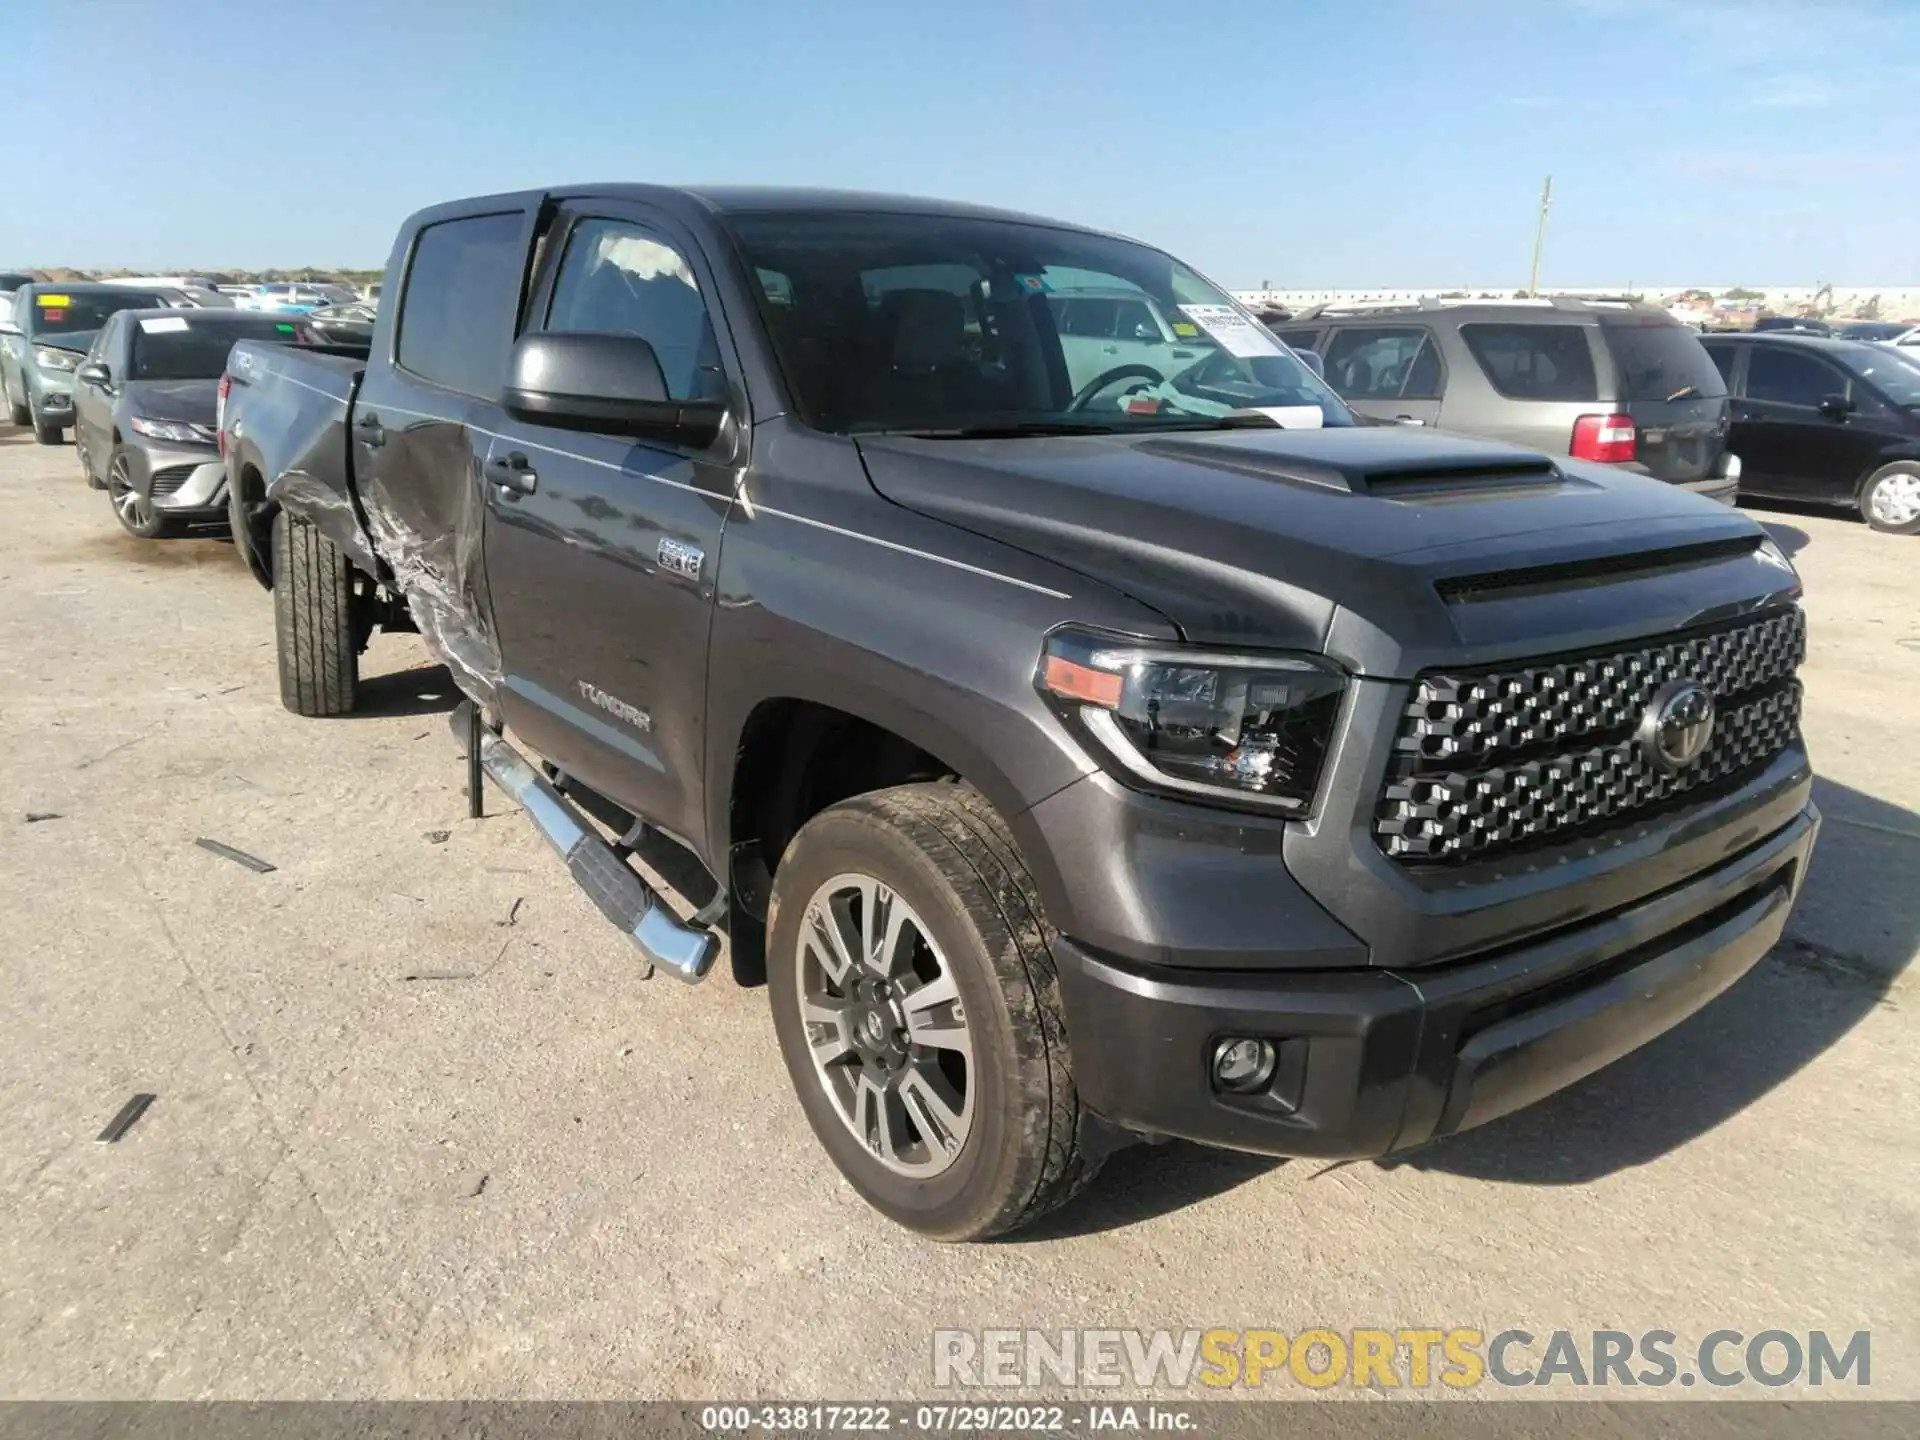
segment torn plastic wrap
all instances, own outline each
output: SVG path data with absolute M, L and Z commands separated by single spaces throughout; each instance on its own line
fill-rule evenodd
M 314 524 L 367 574 L 388 577 L 404 597 L 415 625 L 435 659 L 446 665 L 459 688 L 482 707 L 494 707 L 502 670 L 497 642 L 489 622 L 482 569 L 483 502 L 476 457 L 466 428 L 450 422 L 434 421 L 390 433 L 382 462 L 357 474 L 358 512 L 345 487 L 306 470 L 287 470 L 268 484 L 268 497 Z M 397 474 L 433 480 L 399 493 L 383 482 L 383 476 Z

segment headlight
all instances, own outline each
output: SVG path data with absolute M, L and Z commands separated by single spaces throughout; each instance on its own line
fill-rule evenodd
M 72 371 L 83 358 L 69 351 L 47 347 L 35 347 L 33 353 L 36 364 L 42 369 L 58 371 Z
M 1089 632 L 1062 629 L 1049 636 L 1035 677 L 1039 690 L 1062 719 L 1093 744 L 1093 753 L 1120 777 L 1145 788 L 1294 815 L 1310 811 L 1344 691 L 1345 677 L 1323 660 L 1308 657 L 1210 652 L 1105 637 Z
M 136 416 L 129 419 L 130 426 L 137 434 L 157 440 L 179 443 L 205 443 L 204 437 L 200 435 L 192 425 L 182 422 L 149 419 Z

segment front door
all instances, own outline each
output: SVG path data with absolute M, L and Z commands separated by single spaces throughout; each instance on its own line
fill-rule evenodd
M 1798 344 L 1755 342 L 1749 347 L 1743 392 L 1734 404 L 1734 450 L 1743 460 L 1742 483 L 1758 493 L 1793 499 L 1826 500 L 1842 498 L 1858 475 L 1851 457 L 1854 448 L 1845 417 L 1822 413 L 1822 401 L 1848 394 L 1849 377 L 1835 365 Z
M 697 849 L 704 842 L 703 745 L 707 648 L 723 526 L 734 489 L 731 427 L 706 451 L 505 418 L 487 456 L 487 568 L 504 665 L 502 705 L 507 722 L 536 752 Z M 671 399 L 743 397 L 732 358 L 723 359 L 706 305 L 715 287 L 704 257 L 688 235 L 643 205 L 602 200 L 561 212 L 546 251 L 559 257 L 537 281 L 525 329 L 638 335 L 654 348 Z
M 123 312 L 110 318 L 97 336 L 83 363 L 97 362 L 108 366 L 110 376 L 108 385 L 91 383 L 76 375 L 74 386 L 74 440 L 81 457 L 83 467 L 89 475 L 104 479 L 110 462 L 113 405 L 117 388 L 126 382 L 127 346 L 124 341 L 128 323 Z
M 351 439 L 355 476 L 376 550 L 392 569 L 420 629 L 462 689 L 497 706 L 501 663 L 489 612 L 482 552 L 483 505 L 481 471 L 495 430 L 539 196 L 507 198 L 497 213 L 458 216 L 422 226 L 412 243 L 394 324 L 377 327 L 375 341 L 392 363 L 370 365 L 354 407 Z

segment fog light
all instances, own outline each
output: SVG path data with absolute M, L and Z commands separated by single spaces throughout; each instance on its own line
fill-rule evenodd
M 1213 1056 L 1212 1071 L 1215 1084 L 1223 1090 L 1238 1093 L 1253 1092 L 1265 1086 L 1272 1077 L 1276 1060 L 1275 1048 L 1270 1041 L 1242 1038 L 1223 1040 L 1216 1045 Z

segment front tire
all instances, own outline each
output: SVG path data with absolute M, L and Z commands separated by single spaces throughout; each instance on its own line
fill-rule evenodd
M 61 443 L 64 427 L 42 421 L 38 415 L 29 409 L 28 418 L 32 426 L 36 442 L 45 446 L 54 446 Z
M 272 539 L 273 592 L 281 701 L 287 710 L 306 717 L 331 717 L 351 713 L 356 699 L 358 650 L 352 620 L 352 569 L 345 555 L 311 524 L 282 510 L 274 517 Z
M 106 488 L 116 517 L 124 529 L 133 537 L 144 540 L 157 540 L 165 537 L 172 531 L 168 518 L 158 510 L 149 496 L 142 496 L 133 482 L 130 463 L 123 451 L 116 451 L 109 463 L 109 476 Z
M 1895 461 L 1873 472 L 1862 486 L 1859 507 L 1863 518 L 1873 529 L 1886 533 L 1905 535 L 1920 534 L 1920 461 Z
M 17 427 L 27 426 L 31 421 L 31 410 L 25 398 L 15 401 L 11 387 L 8 386 L 6 394 L 10 423 Z
M 848 1181 L 874 1208 L 921 1234 L 945 1241 L 980 1240 L 1027 1225 L 1075 1195 L 1098 1169 L 1087 1148 L 1088 1117 L 1079 1103 L 1047 926 L 1030 876 L 1003 821 L 979 793 L 964 784 L 908 785 L 855 797 L 815 815 L 793 840 L 776 875 L 769 915 L 768 974 L 776 1031 L 791 1078 L 815 1134 Z

